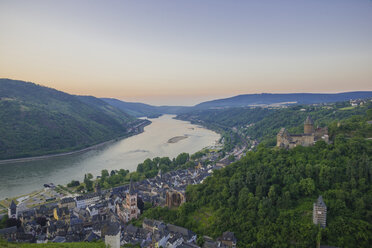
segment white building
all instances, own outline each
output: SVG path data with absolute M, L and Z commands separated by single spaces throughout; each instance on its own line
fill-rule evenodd
M 85 208 L 90 205 L 98 201 L 99 201 L 100 197 L 99 193 L 89 193 L 91 194 L 87 194 L 79 196 L 76 197 L 76 207 L 79 208 Z

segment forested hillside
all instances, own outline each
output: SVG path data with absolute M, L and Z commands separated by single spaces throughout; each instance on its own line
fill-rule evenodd
M 303 133 L 303 123 L 307 116 L 311 116 L 314 121 L 316 126 L 322 127 L 332 125 L 336 125 L 338 121 L 344 120 L 355 115 L 365 114 L 368 109 L 372 108 L 372 102 L 367 101 L 363 106 L 351 107 L 349 102 L 343 102 L 326 105 L 300 105 L 284 108 L 263 108 L 259 107 L 251 108 L 238 108 L 214 109 L 199 111 L 194 111 L 178 115 L 177 118 L 189 121 L 203 125 L 214 130 L 227 132 L 233 128 L 242 136 L 275 145 L 276 136 L 281 127 L 285 127 L 292 133 Z M 334 135 L 331 129 L 330 136 Z
M 127 128 L 129 124 L 136 119 L 96 98 L 92 97 L 84 97 L 83 101 L 76 96 L 67 94 L 63 92 L 31 83 L 0 78 L 0 159 L 16 158 L 41 155 L 64 152 L 79 149 L 113 139 L 127 134 Z
M 327 144 L 321 141 L 310 147 L 297 147 L 291 150 L 271 148 L 261 144 L 256 151 L 251 151 L 239 161 L 217 171 L 202 184 L 188 187 L 187 194 L 187 203 L 176 209 L 156 208 L 145 211 L 145 217 L 159 219 L 189 228 L 198 233 L 215 237 L 219 236 L 225 231 L 233 231 L 238 239 L 238 247 L 315 247 L 318 242 L 339 247 L 369 247 L 372 242 L 372 139 L 371 141 L 372 125 L 366 122 L 372 120 L 372 110 L 368 110 L 362 115 L 355 115 L 329 128 L 334 135 L 333 144 Z M 322 229 L 312 223 L 312 207 L 319 195 L 322 195 L 328 209 L 326 229 Z

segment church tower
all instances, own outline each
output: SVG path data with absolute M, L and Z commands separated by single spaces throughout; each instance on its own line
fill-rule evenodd
M 130 219 L 134 219 L 138 218 L 139 212 L 139 210 L 137 204 L 137 194 L 135 191 L 134 186 L 131 179 L 128 193 L 126 195 L 126 201 L 125 208 L 127 209 L 128 213 L 128 221 L 132 220 Z
M 309 115 L 308 117 L 307 115 L 307 117 L 304 123 L 304 134 L 313 134 L 315 132 L 314 127 L 314 125 L 312 120 Z
M 13 200 L 12 201 L 8 210 L 8 217 L 10 218 L 17 219 L 18 217 L 18 213 L 17 206 Z

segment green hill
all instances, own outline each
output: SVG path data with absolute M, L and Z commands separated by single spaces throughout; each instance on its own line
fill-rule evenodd
M 297 147 L 291 150 L 271 148 L 262 144 L 258 146 L 257 151 L 248 152 L 245 157 L 221 170 L 216 171 L 201 184 L 189 186 L 186 193 L 188 201 L 178 209 L 156 208 L 148 210 L 143 214 L 149 218 L 159 219 L 189 228 L 199 234 L 217 237 L 226 231 L 234 232 L 238 240 L 238 247 L 316 247 L 317 242 L 338 247 L 370 247 L 372 240 L 372 143 L 370 139 L 372 132 L 372 110 L 370 109 L 359 115 L 355 115 L 336 124 L 332 124 L 329 128 L 334 137 L 331 144 L 320 141 L 311 147 Z M 327 227 L 322 229 L 312 223 L 312 207 L 319 195 L 322 195 L 327 207 Z M 355 109 L 356 114 L 360 111 Z
M 4 159 L 26 157 L 58 153 L 80 149 L 119 137 L 127 135 L 127 128 L 135 119 L 122 111 L 111 106 L 99 99 L 92 97 L 80 97 L 68 94 L 57 90 L 26 82 L 0 78 L 0 159 Z

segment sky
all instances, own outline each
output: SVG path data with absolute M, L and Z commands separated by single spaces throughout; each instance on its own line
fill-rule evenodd
M 139 0 L 127 1 L 65 0 L 61 1 L 47 0 L 43 1 L 35 0 L 0 0 L 0 78 L 9 78 L 33 82 L 73 94 L 111 97 L 127 101 L 137 101 L 158 105 L 192 105 L 208 100 L 252 93 L 336 92 L 372 90 L 372 0 L 211 0 Z

